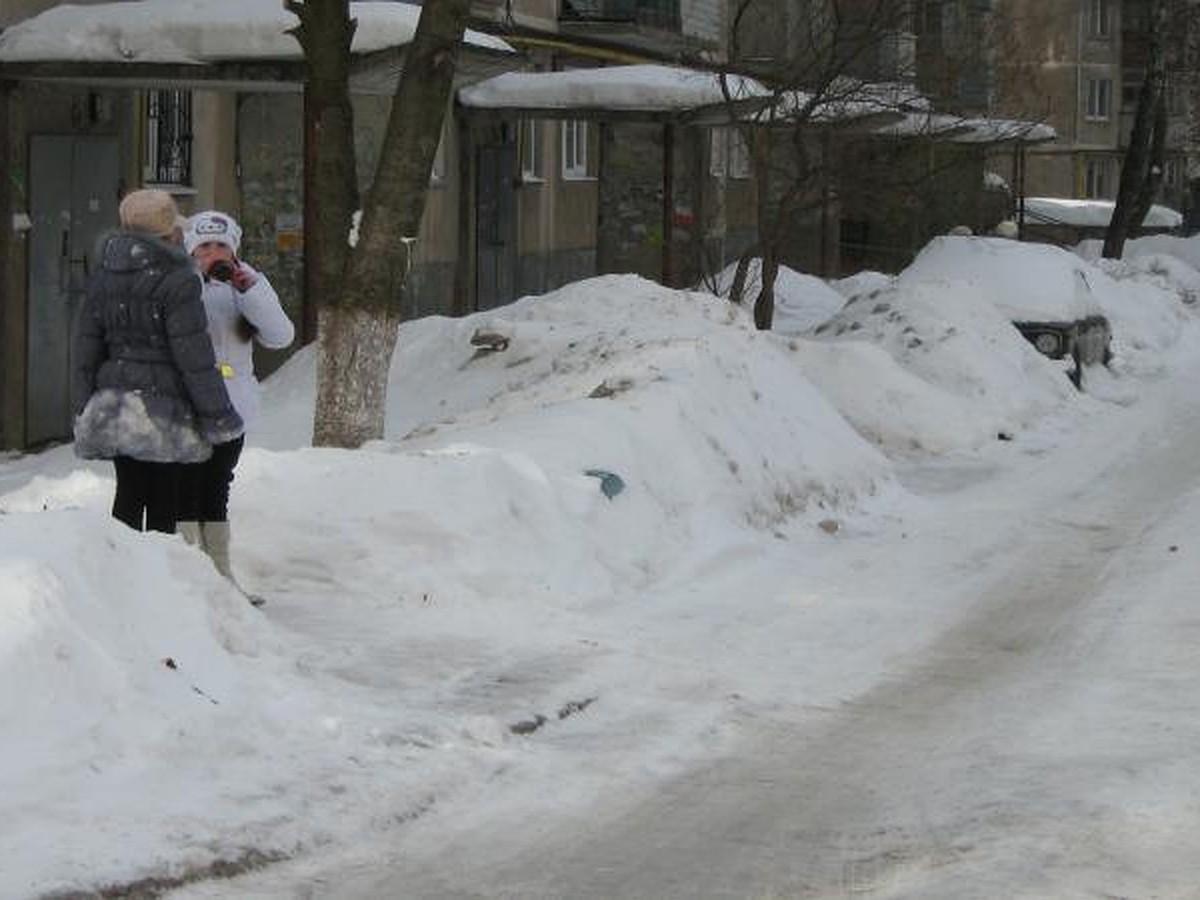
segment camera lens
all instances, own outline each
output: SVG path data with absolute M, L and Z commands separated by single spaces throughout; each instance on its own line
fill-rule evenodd
M 223 260 L 218 260 L 208 269 L 208 275 L 211 279 L 223 282 L 227 282 L 231 281 L 234 271 L 234 267 L 229 261 Z

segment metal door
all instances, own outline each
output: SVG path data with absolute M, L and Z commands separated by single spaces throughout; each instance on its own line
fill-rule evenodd
M 513 142 L 480 146 L 478 153 L 477 184 L 477 309 L 487 309 L 515 300 L 515 274 L 517 255 L 515 178 L 516 146 Z
M 116 227 L 119 183 L 119 149 L 116 137 L 32 136 L 30 143 L 29 175 L 31 228 L 29 242 L 26 419 L 26 443 L 30 445 L 71 436 L 70 381 L 70 342 L 73 319 L 83 297 L 87 276 L 97 268 L 97 244 L 104 231 Z

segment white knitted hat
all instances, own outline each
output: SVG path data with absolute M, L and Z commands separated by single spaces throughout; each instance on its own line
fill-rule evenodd
M 209 241 L 226 245 L 236 254 L 239 250 L 242 230 L 238 224 L 230 215 L 214 210 L 210 210 L 194 214 L 187 222 L 183 231 L 184 246 L 189 256 L 200 245 Z

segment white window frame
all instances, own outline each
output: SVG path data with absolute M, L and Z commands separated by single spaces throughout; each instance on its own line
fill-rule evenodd
M 520 128 L 520 160 L 522 181 L 528 183 L 543 183 L 542 166 L 541 129 L 539 120 L 531 118 L 522 120 Z
M 588 180 L 588 136 L 587 120 L 563 120 L 561 130 L 562 164 L 561 168 L 563 180 Z
M 1112 78 L 1088 78 L 1085 111 L 1085 118 L 1090 121 L 1109 121 L 1111 117 L 1112 103 Z
M 741 129 L 719 125 L 710 130 L 710 174 L 716 177 L 725 177 L 738 180 L 745 180 L 750 178 L 752 174 L 749 149 L 745 135 Z
M 1109 199 L 1109 183 L 1111 175 L 1111 160 L 1103 157 L 1094 157 L 1086 160 L 1085 164 L 1084 193 L 1086 199 Z
M 710 128 L 710 147 L 709 172 L 711 176 L 720 178 L 728 176 L 728 152 L 729 148 L 728 139 L 728 128 L 720 126 Z
M 1089 0 L 1088 17 L 1088 33 L 1092 38 L 1107 39 L 1111 37 L 1112 31 L 1112 12 L 1110 0 Z
M 751 178 L 752 170 L 749 145 L 745 133 L 739 128 L 730 129 L 729 140 L 728 161 L 730 178 L 738 180 L 745 180 Z

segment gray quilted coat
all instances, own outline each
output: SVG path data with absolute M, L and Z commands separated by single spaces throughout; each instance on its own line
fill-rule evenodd
M 188 256 L 180 249 L 153 238 L 118 232 L 105 241 L 100 271 L 91 279 L 76 325 L 73 342 L 72 387 L 75 416 L 75 453 L 89 459 L 125 456 L 149 462 L 200 462 L 210 457 L 212 445 L 230 440 L 242 432 L 242 421 L 232 406 L 215 361 L 201 294 L 201 281 Z

